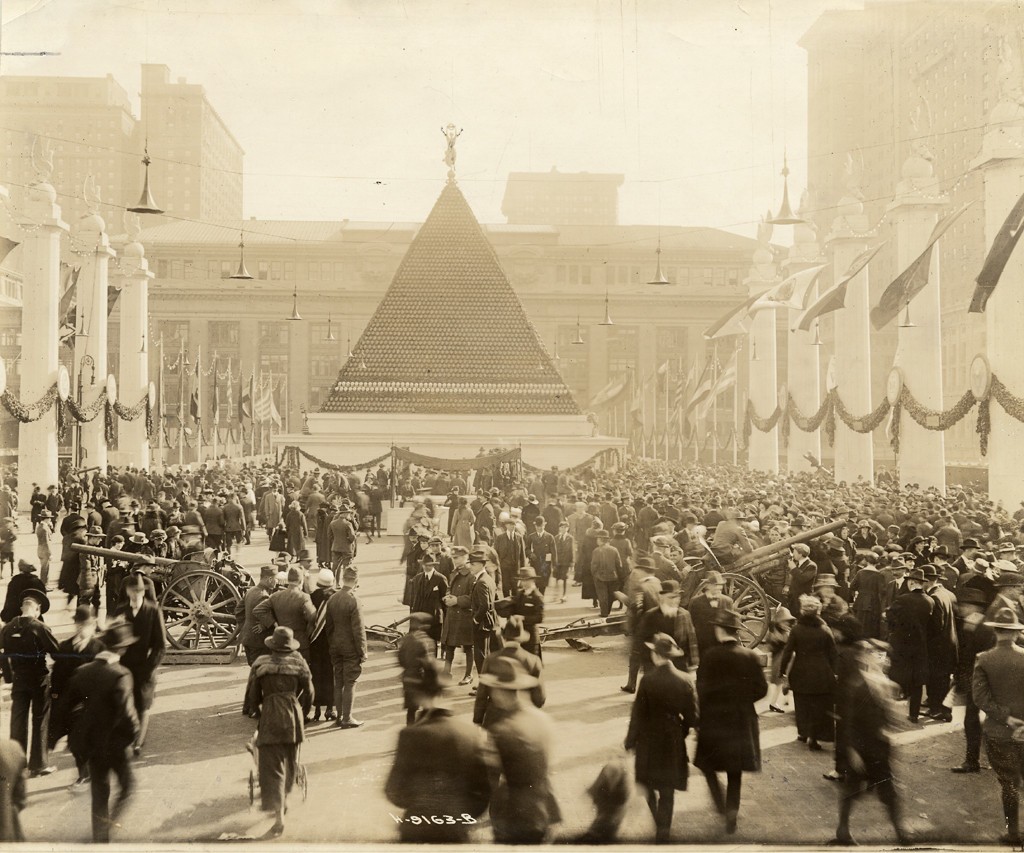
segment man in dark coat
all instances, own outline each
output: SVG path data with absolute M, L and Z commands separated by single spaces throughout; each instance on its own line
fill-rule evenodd
M 410 843 L 425 842 L 445 844 L 463 843 L 467 840 L 471 820 L 480 816 L 486 808 L 490 797 L 490 784 L 483 739 L 479 730 L 466 720 L 454 717 L 444 693 L 451 681 L 438 662 L 426 661 L 422 668 L 420 678 L 405 685 L 413 700 L 422 710 L 419 718 L 400 732 L 393 762 L 385 787 L 386 796 L 390 802 L 404 810 L 404 818 L 399 825 L 399 840 Z M 410 821 L 409 816 L 451 815 L 458 818 L 452 822 Z
M 7 587 L 5 602 L 0 613 L 0 621 L 8 623 L 21 613 L 21 602 L 23 593 L 29 589 L 35 589 L 46 595 L 46 587 L 42 580 L 35 574 L 37 567 L 24 560 L 19 560 L 18 565 L 19 573 L 10 580 Z M 46 609 L 50 606 L 47 600 Z
M 718 643 L 714 619 L 715 614 L 724 609 L 736 609 L 733 600 L 722 593 L 725 578 L 719 572 L 712 570 L 705 577 L 703 594 L 697 595 L 692 599 L 688 608 L 696 635 L 702 661 L 707 651 Z
M 473 646 L 474 662 L 479 675 L 485 658 L 491 651 L 502 647 L 501 638 L 496 632 L 498 625 L 495 607 L 496 597 L 496 590 L 494 581 L 486 570 L 487 553 L 481 549 L 474 549 L 469 558 L 473 582 L 470 592 L 470 606 L 473 624 Z
M 963 588 L 958 595 L 958 664 L 953 678 L 956 691 L 965 697 L 964 731 L 966 742 L 965 760 L 962 764 L 951 768 L 951 772 L 959 774 L 980 772 L 980 756 L 982 741 L 982 728 L 979 709 L 974 700 L 971 686 L 977 655 L 995 645 L 995 634 L 992 628 L 985 625 L 985 609 L 988 602 L 986 594 L 981 589 Z
M 412 613 L 425 613 L 431 615 L 431 621 L 426 630 L 435 643 L 439 643 L 444 619 L 444 608 L 443 599 L 449 590 L 448 581 L 438 570 L 439 564 L 436 560 L 424 559 L 421 573 L 411 580 L 409 590 L 409 606 Z
M 753 704 L 766 695 L 768 687 L 761 665 L 755 653 L 738 643 L 738 634 L 742 627 L 741 615 L 731 610 L 719 610 L 712 619 L 718 642 L 704 654 L 697 675 L 697 693 L 701 711 L 701 724 L 698 736 L 695 764 L 704 774 L 717 810 L 725 816 L 727 833 L 735 833 L 740 800 L 742 773 L 761 771 L 758 717 Z M 724 796 L 717 775 L 721 770 L 727 774 L 727 787 Z
M 957 665 L 958 651 L 958 640 L 956 628 L 956 596 L 943 585 L 936 566 L 928 563 L 923 569 L 926 581 L 926 592 L 935 604 L 932 616 L 928 641 L 929 649 L 927 692 L 927 716 L 945 722 L 952 722 L 952 709 L 943 704 L 950 687 L 951 677 Z
M 600 614 L 603 618 L 609 615 L 615 592 L 619 590 L 624 573 L 624 566 L 619 550 L 609 543 L 610 534 L 606 529 L 599 529 L 595 534 L 598 544 L 593 550 L 590 559 L 590 569 L 597 599 L 600 605 Z
M 650 609 L 641 616 L 635 636 L 636 642 L 643 645 L 641 650 L 645 675 L 651 669 L 650 657 L 646 653 L 648 644 L 656 634 L 666 634 L 673 637 L 682 653 L 673 660 L 674 665 L 683 671 L 695 671 L 700 661 L 699 647 L 691 616 L 688 611 L 680 606 L 680 585 L 674 579 L 661 582 L 660 602 L 658 606 Z
M 542 708 L 547 700 L 543 679 L 543 665 L 539 657 L 522 647 L 529 639 L 529 633 L 521 616 L 514 615 L 509 617 L 502 631 L 504 646 L 486 657 L 480 672 L 481 676 L 495 669 L 494 661 L 500 658 L 513 658 L 519 662 L 530 677 L 536 678 L 537 682 L 529 691 L 532 704 L 537 708 Z M 490 702 L 490 688 L 481 682 L 477 689 L 473 712 L 473 722 L 487 729 L 491 728 L 503 715 L 502 711 Z
M 336 579 L 340 581 L 342 571 L 350 565 L 357 551 L 357 537 L 355 529 L 351 522 L 347 511 L 340 511 L 331 522 L 328 529 L 328 538 L 331 552 L 332 568 L 335 573 Z
M 925 576 L 922 569 L 914 568 L 907 575 L 906 583 L 910 591 L 897 597 L 888 611 L 889 639 L 891 647 L 891 664 L 890 677 L 909 698 L 909 721 L 918 723 L 923 690 L 928 677 L 929 657 L 928 639 L 935 606 L 934 602 L 924 591 Z
M 309 594 L 303 590 L 304 572 L 299 568 L 294 566 L 288 569 L 286 588 L 272 593 L 269 597 L 255 605 L 253 614 L 265 629 L 271 629 L 277 625 L 288 627 L 292 630 L 295 641 L 299 643 L 299 653 L 309 661 L 309 637 L 315 624 L 316 611 Z
M 139 723 L 138 738 L 134 746 L 135 756 L 141 752 L 148 728 L 149 712 L 155 696 L 156 672 L 166 650 L 163 614 L 160 606 L 147 596 L 146 578 L 142 574 L 134 573 L 125 578 L 123 588 L 128 600 L 118 608 L 115 614 L 123 619 L 134 634 L 134 640 L 122 655 L 122 662 L 132 675 L 134 700 Z
M 20 822 L 20 814 L 26 804 L 26 759 L 24 750 L 17 742 L 10 740 L 0 740 L 0 779 L 4 780 L 0 788 L 0 842 L 20 842 L 25 841 Z
M 361 675 L 362 667 L 367 657 L 367 641 L 361 605 L 353 592 L 359 581 L 355 572 L 351 567 L 344 569 L 342 588 L 327 600 L 325 631 L 328 640 L 331 660 L 334 671 L 335 705 L 340 715 L 334 726 L 344 729 L 359 728 L 363 723 L 352 716 L 356 683 Z
M 135 640 L 130 627 L 122 620 L 116 620 L 100 638 L 104 648 L 93 661 L 80 667 L 72 677 L 68 690 L 68 701 L 72 707 L 82 703 L 83 708 L 71 735 L 72 748 L 87 757 L 92 793 L 92 829 L 94 842 L 105 843 L 110 841 L 110 830 L 133 793 L 135 787 L 127 748 L 139 737 L 139 722 L 133 697 L 133 680 L 130 671 L 119 662 L 122 651 L 132 645 Z M 121 788 L 112 811 L 109 804 L 111 772 L 117 776 Z
M 699 723 L 697 694 L 691 677 L 675 668 L 671 660 L 682 654 L 672 636 L 658 633 L 648 645 L 654 668 L 641 680 L 632 711 L 624 748 L 635 752 L 635 779 L 648 789 L 648 803 L 655 821 L 657 842 L 666 844 L 670 838 L 675 790 L 686 790 L 688 779 L 688 759 L 686 737 Z
M 45 593 L 31 587 L 22 593 L 20 614 L 4 626 L 0 639 L 3 655 L 0 659 L 4 681 L 12 685 L 10 735 L 29 754 L 29 771 L 32 776 L 42 776 L 53 772 L 56 768 L 48 765 L 47 734 L 50 706 L 46 657 L 55 658 L 58 651 L 58 643 L 48 627 L 39 618 L 50 605 Z M 29 749 L 29 719 L 31 713 L 31 749 Z
M 789 609 L 793 613 L 800 613 L 799 599 L 801 595 L 812 595 L 814 581 L 818 571 L 818 566 L 810 557 L 810 547 L 803 543 L 797 543 L 791 546 L 789 563 L 790 571 L 788 583 L 783 592 L 788 596 Z
M 501 530 L 494 538 L 493 546 L 499 558 L 499 567 L 500 575 L 499 582 L 503 597 L 509 598 L 515 587 L 515 579 L 518 572 L 527 562 L 526 544 L 523 535 L 518 532 L 510 515 L 506 513 L 501 513 L 499 520 L 501 524 Z

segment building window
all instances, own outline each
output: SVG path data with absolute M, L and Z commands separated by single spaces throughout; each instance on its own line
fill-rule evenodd
M 261 353 L 259 360 L 258 380 L 261 375 L 264 381 L 271 380 L 277 381 L 283 378 L 287 377 L 289 360 L 287 355 Z
M 283 264 L 283 274 L 285 280 L 293 280 L 295 277 L 295 263 L 292 261 L 285 261 Z
M 309 272 L 307 278 L 311 281 L 320 281 L 320 268 L 318 263 L 314 262 L 310 262 L 308 265 Z
M 712 285 L 713 281 L 713 276 L 714 272 L 712 268 L 704 268 L 703 273 L 702 284 L 706 286 Z
M 258 264 L 258 276 L 257 276 L 259 280 L 268 280 L 269 276 L 269 263 L 266 261 L 259 261 Z
M 273 261 L 270 265 L 270 280 L 278 281 L 282 279 L 282 263 L 279 261 Z
M 685 363 L 688 339 L 688 329 L 684 326 L 657 326 L 656 331 L 656 360 L 658 368 L 668 360 L 673 373 L 686 368 Z
M 164 279 L 168 278 L 169 274 L 169 261 L 166 259 L 158 259 L 156 263 L 156 274 L 157 278 Z
M 240 338 L 239 323 L 231 321 L 214 321 L 209 323 L 209 336 L 211 345 L 215 347 L 238 347 Z
M 21 346 L 21 331 L 16 327 L 2 327 L 0 330 L 0 346 Z
M 289 344 L 289 329 L 284 325 L 284 321 L 278 322 L 261 322 L 259 325 L 259 342 L 261 347 L 280 347 L 287 348 Z
M 165 355 L 170 362 L 183 345 L 187 353 L 189 340 L 189 321 L 160 321 L 157 327 L 158 341 L 162 341 Z
M 322 323 L 316 322 L 310 324 L 309 339 L 311 346 L 335 349 L 339 346 L 339 325 L 336 323 L 329 324 L 325 322 Z M 329 331 L 333 332 L 335 340 L 328 340 L 328 335 Z
M 192 260 L 187 259 L 183 261 L 183 278 L 186 280 L 193 280 L 196 278 L 194 264 Z
M 638 328 L 634 326 L 617 326 L 609 327 L 610 334 L 607 350 L 608 356 L 608 377 L 620 377 L 625 375 L 627 371 L 636 367 L 638 347 Z
M 335 281 L 344 281 L 344 264 L 340 262 L 335 262 L 333 265 L 333 275 Z
M 313 354 L 310 359 L 310 376 L 316 379 L 321 379 L 333 377 L 337 374 L 340 365 L 337 357 L 331 355 Z

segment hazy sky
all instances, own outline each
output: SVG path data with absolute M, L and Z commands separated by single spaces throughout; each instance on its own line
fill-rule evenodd
M 165 63 L 176 77 L 201 85 L 245 150 L 244 214 L 262 218 L 422 220 L 445 180 L 441 127 L 451 121 L 465 130 L 458 144 L 459 183 L 482 221 L 503 222 L 500 208 L 507 172 L 521 170 L 623 172 L 620 219 L 627 223 L 718 226 L 752 235 L 757 217 L 779 202 L 783 148 L 788 147 L 792 187 L 797 198 L 805 178 L 806 55 L 796 42 L 824 9 L 859 7 L 854 0 L 424 0 L 3 0 L 2 51 L 59 51 L 59 57 L 2 57 L 3 74 L 113 75 L 137 102 L 140 63 Z

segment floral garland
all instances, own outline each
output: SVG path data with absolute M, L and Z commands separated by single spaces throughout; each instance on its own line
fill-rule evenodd
M 113 403 L 113 411 L 121 420 L 130 421 L 134 421 L 147 412 L 148 408 L 149 398 L 148 392 L 136 405 L 130 408 L 125 407 L 119 402 Z
M 296 447 L 297 452 L 304 458 L 323 468 L 340 472 L 347 473 L 365 468 L 369 468 L 390 458 L 392 454 L 390 450 L 386 453 L 368 462 L 355 465 L 338 465 L 319 458 L 305 451 L 300 448 Z
M 882 424 L 892 408 L 888 399 L 884 399 L 871 413 L 859 417 L 852 414 L 846 407 L 838 393 L 836 388 L 831 393 L 833 404 L 835 411 L 846 427 L 855 432 L 863 434 L 872 432 Z
M 107 400 L 106 391 L 102 390 L 94 402 L 88 406 L 84 407 L 80 407 L 76 401 L 70 396 L 66 402 L 68 410 L 72 417 L 80 423 L 87 423 L 93 421 L 107 405 Z
M 917 424 L 923 428 L 932 431 L 945 431 L 949 429 L 965 417 L 973 408 L 977 401 L 972 392 L 968 390 L 952 408 L 944 411 L 932 410 L 920 404 L 904 385 L 900 397 L 900 404 Z
M 891 429 L 890 444 L 895 455 L 898 459 L 900 448 L 900 429 L 902 406 L 903 394 L 892 409 Z
M 1008 415 L 1018 421 L 1024 422 L 1024 398 L 1017 397 L 1011 393 L 1001 381 L 996 376 L 992 376 L 990 394 L 1000 405 Z
M 788 448 L 790 436 L 790 428 L 793 421 L 790 409 L 791 398 L 785 401 L 785 407 L 780 420 L 780 438 L 783 446 Z
M 783 408 L 777 406 L 771 415 L 763 418 L 757 415 L 753 402 L 748 399 L 747 408 L 747 417 L 760 432 L 769 432 L 774 429 L 784 412 Z
M 58 395 L 56 403 L 56 426 L 58 443 L 64 443 L 67 436 L 68 412 L 66 404 Z
M 983 399 L 979 401 L 979 406 L 975 430 L 979 437 L 979 442 L 980 452 L 983 457 L 987 455 L 988 444 L 991 431 L 990 400 L 992 395 L 988 395 Z
M 147 438 L 152 440 L 155 430 L 154 413 L 152 405 L 150 403 L 149 396 L 148 393 L 146 397 L 145 416 L 145 423 Z
M 8 388 L 0 397 L 0 401 L 9 414 L 21 423 L 30 423 L 40 420 L 51 408 L 59 398 L 56 384 L 53 384 L 36 402 L 26 405 L 20 402 Z
M 836 415 L 838 395 L 834 390 L 829 396 L 830 404 L 825 418 L 824 425 L 825 432 L 828 444 L 831 448 L 834 446 L 836 427 Z
M 115 421 L 114 405 L 110 404 L 109 402 L 105 402 L 104 409 L 104 431 L 106 443 L 109 447 L 115 443 L 117 436 Z
M 833 403 L 831 394 L 826 395 L 815 414 L 809 417 L 803 415 L 793 398 L 791 393 L 787 393 L 787 408 L 791 421 L 803 432 L 813 432 L 818 430 L 827 417 Z

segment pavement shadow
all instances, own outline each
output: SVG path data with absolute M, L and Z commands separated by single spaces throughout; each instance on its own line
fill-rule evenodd
M 238 794 L 202 801 L 194 806 L 166 816 L 163 821 L 151 831 L 151 841 L 172 841 L 176 842 L 206 840 L 210 839 L 211 831 L 210 824 L 216 824 L 216 833 L 244 830 L 260 819 L 261 813 L 249 807 L 247 791 L 244 782 L 240 782 Z
M 622 734 L 624 739 L 631 712 L 631 705 L 620 702 L 600 706 L 588 705 L 585 715 L 585 721 L 590 724 L 618 719 L 622 720 L 623 726 Z M 581 718 L 579 707 L 572 705 L 560 705 L 556 706 L 545 706 L 545 710 L 554 720 L 579 722 Z
M 158 698 L 185 695 L 196 693 L 210 693 L 221 690 L 237 690 L 240 704 L 242 700 L 242 695 L 246 688 L 246 679 L 236 678 L 213 681 L 201 681 L 191 684 L 184 684 L 177 686 L 166 686 L 158 682 Z
M 196 710 L 192 708 L 165 712 L 153 717 L 143 755 L 143 763 L 150 766 L 165 764 L 175 765 L 194 764 L 200 755 L 203 761 L 230 756 L 238 756 L 244 752 L 244 746 L 254 731 L 254 721 L 241 715 L 239 702 L 206 707 L 202 725 L 196 725 Z

